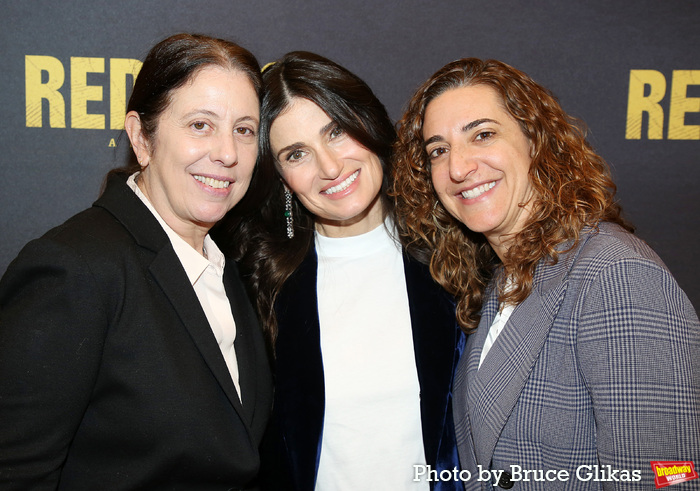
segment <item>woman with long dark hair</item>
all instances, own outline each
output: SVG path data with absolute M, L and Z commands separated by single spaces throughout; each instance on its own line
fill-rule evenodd
M 335 489 L 430 489 L 427 470 L 453 469 L 457 464 L 450 410 L 451 379 L 460 348 L 452 300 L 433 282 L 419 250 L 413 257 L 405 254 L 395 231 L 393 206 L 387 195 L 395 130 L 383 106 L 363 81 L 336 63 L 313 53 L 291 52 L 263 72 L 264 94 L 260 129 L 261 141 L 260 166 L 274 167 L 278 172 L 269 201 L 242 231 L 251 247 L 241 262 L 274 354 L 275 394 L 272 423 L 263 464 L 270 489 L 316 490 Z M 459 489 L 459 482 L 443 482 L 435 489 Z

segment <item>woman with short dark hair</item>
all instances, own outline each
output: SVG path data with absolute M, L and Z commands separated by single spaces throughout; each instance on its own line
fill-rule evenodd
M 95 204 L 29 244 L 18 254 L 0 283 L 0 489 L 120 490 L 155 489 L 219 490 L 248 489 L 255 486 L 259 465 L 258 446 L 268 419 L 272 386 L 263 338 L 234 262 L 224 256 L 207 232 L 239 203 L 254 178 L 259 120 L 260 73 L 256 59 L 236 43 L 199 35 L 179 34 L 161 41 L 147 55 L 128 105 L 125 126 L 134 153 L 132 165 L 108 176 L 105 190 Z

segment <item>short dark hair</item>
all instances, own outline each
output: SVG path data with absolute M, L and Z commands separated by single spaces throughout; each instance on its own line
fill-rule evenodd
M 134 111 L 139 114 L 143 135 L 151 141 L 156 132 L 158 119 L 171 103 L 173 92 L 193 80 L 203 68 L 214 66 L 242 72 L 247 76 L 255 91 L 259 100 L 262 95 L 262 78 L 259 64 L 253 53 L 233 42 L 200 34 L 180 33 L 171 36 L 157 43 L 148 53 L 137 77 L 127 107 L 127 112 Z M 269 176 L 260 176 L 257 167 L 254 172 L 248 192 L 235 208 L 237 217 L 260 205 L 259 201 L 266 193 Z M 109 171 L 104 184 L 113 175 L 127 176 L 141 170 L 135 154 L 131 152 L 127 163 L 122 167 Z M 235 226 L 236 220 L 226 225 L 227 228 Z
M 139 113 L 144 136 L 150 140 L 155 133 L 159 116 L 166 110 L 171 102 L 172 93 L 193 79 L 206 66 L 215 66 L 240 71 L 246 74 L 254 88 L 258 97 L 262 95 L 262 82 L 259 65 L 255 57 L 246 49 L 233 42 L 198 34 L 179 33 L 171 36 L 159 42 L 148 53 L 137 77 L 126 110 Z M 132 152 L 127 164 L 110 172 L 108 176 L 113 174 L 130 175 L 140 170 L 140 166 Z
M 261 97 L 262 85 L 259 65 L 255 57 L 246 49 L 233 42 L 197 34 L 180 33 L 169 37 L 154 46 L 149 52 L 137 77 L 126 111 L 135 111 L 140 115 L 143 133 L 147 138 L 153 135 L 156 128 L 157 119 L 170 104 L 172 92 L 192 80 L 201 69 L 208 66 L 219 66 L 226 69 L 239 70 L 247 75 L 258 96 Z

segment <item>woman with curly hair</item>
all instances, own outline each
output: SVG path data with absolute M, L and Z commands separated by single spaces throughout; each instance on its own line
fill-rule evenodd
M 519 480 L 519 489 L 648 489 L 653 480 L 650 460 L 700 460 L 700 357 L 700 326 L 696 312 L 661 260 L 623 221 L 607 164 L 587 143 L 583 126 L 565 113 L 554 96 L 525 74 L 501 62 L 469 58 L 447 64 L 418 89 L 399 125 L 394 182 L 399 226 L 413 247 L 432 248 L 431 271 L 435 279 L 458 298 L 458 322 L 470 335 L 455 378 L 454 418 L 462 467 L 478 477 L 481 470 L 491 472 L 491 483 L 507 489 Z M 474 477 L 466 483 L 468 489 L 480 488 Z M 563 474 L 546 474 L 546 470 L 567 471 Z M 523 471 L 539 471 L 525 479 Z
M 453 299 L 433 280 L 420 252 L 407 256 L 395 232 L 393 202 L 387 196 L 395 129 L 383 105 L 361 79 L 332 61 L 310 52 L 291 52 L 265 70 L 260 130 L 261 145 L 259 166 L 277 171 L 269 199 L 256 216 L 243 223 L 233 244 L 250 244 L 240 263 L 275 355 L 275 390 L 272 422 L 262 454 L 262 489 L 304 491 L 342 489 L 458 490 L 462 484 L 456 481 L 437 482 L 429 478 L 444 470 L 451 471 L 459 465 L 451 415 L 451 386 L 463 339 L 455 318 Z

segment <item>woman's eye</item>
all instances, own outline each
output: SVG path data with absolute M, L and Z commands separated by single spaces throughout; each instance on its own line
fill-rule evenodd
M 332 129 L 331 130 L 329 135 L 331 139 L 334 138 L 335 138 L 343 134 L 344 133 L 343 129 L 338 126 L 336 126 Z
M 246 127 L 240 127 L 235 129 L 235 132 L 240 135 L 246 135 L 244 136 L 251 135 L 255 135 L 255 133 L 253 129 Z
M 435 159 L 439 157 L 447 152 L 447 149 L 444 147 L 439 147 L 432 149 L 428 154 L 430 159 Z
M 304 152 L 300 150 L 295 150 L 288 155 L 286 160 L 290 162 L 298 161 L 299 160 L 304 156 Z
M 494 134 L 494 132 L 490 131 L 482 131 L 477 134 L 476 137 L 477 140 L 484 140 L 489 138 L 493 136 Z
M 207 127 L 207 123 L 203 122 L 196 122 L 192 124 L 192 126 L 193 128 L 199 131 L 203 130 Z

